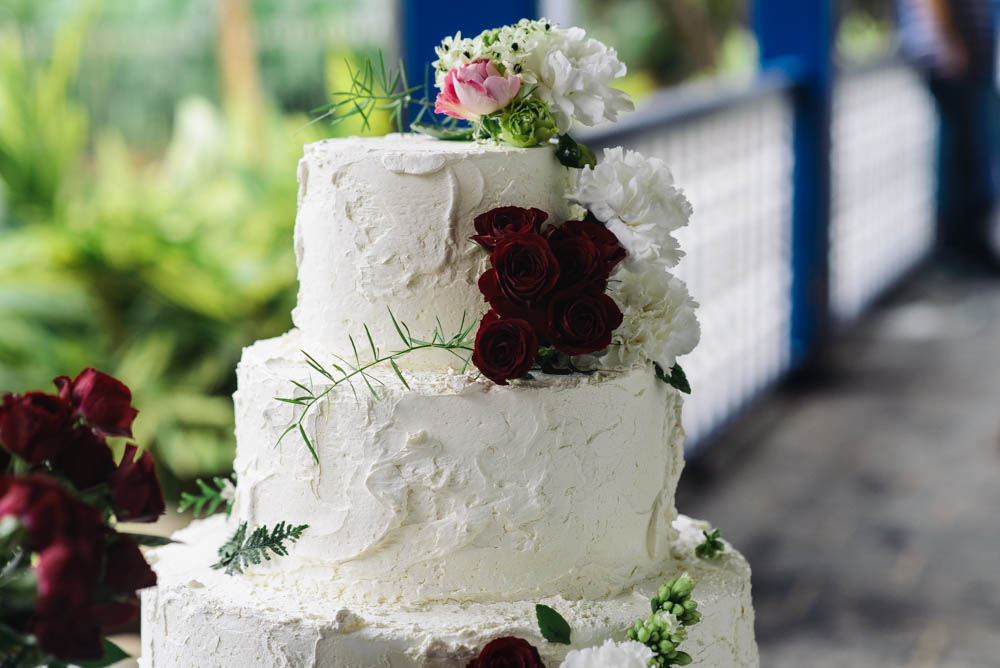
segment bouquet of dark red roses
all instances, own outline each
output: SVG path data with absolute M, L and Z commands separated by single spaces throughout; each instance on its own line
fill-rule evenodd
M 611 344 L 613 331 L 622 323 L 622 313 L 617 303 L 606 291 L 612 271 L 627 255 L 615 235 L 595 219 L 571 220 L 556 226 L 541 227 L 549 215 L 542 210 L 508 206 L 494 209 L 477 217 L 474 222 L 477 233 L 472 239 L 488 252 L 491 266 L 479 279 L 479 288 L 491 308 L 482 321 L 477 333 L 472 361 L 485 376 L 500 384 L 526 376 L 535 363 L 548 373 L 573 372 L 571 357 L 601 352 Z
M 131 405 L 131 391 L 121 382 L 89 367 L 74 378 L 56 377 L 57 395 L 33 391 L 21 395 L 3 394 L 0 406 L 0 665 L 5 668 L 87 662 L 88 667 L 106 665 L 125 657 L 121 650 L 102 637 L 102 629 L 118 626 L 134 618 L 138 611 L 137 590 L 155 585 L 156 577 L 140 551 L 139 544 L 159 544 L 163 540 L 116 530 L 117 522 L 152 522 L 165 511 L 164 500 L 149 452 L 137 456 L 130 429 L 137 412 Z M 128 438 L 121 461 L 116 464 L 107 437 Z

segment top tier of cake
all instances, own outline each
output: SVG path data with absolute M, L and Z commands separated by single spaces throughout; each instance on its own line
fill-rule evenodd
M 386 308 L 408 324 L 414 336 L 430 335 L 438 318 L 446 329 L 456 330 L 464 316 L 477 319 L 487 310 L 476 283 L 487 262 L 484 252 L 467 238 L 474 233 L 473 218 L 497 206 L 537 207 L 549 213 L 551 222 L 562 222 L 569 208 L 564 198 L 571 171 L 559 163 L 552 147 L 521 149 L 501 144 L 442 141 L 414 135 L 392 135 L 381 138 L 332 139 L 308 145 L 299 166 L 299 196 L 295 235 L 300 287 L 293 318 L 308 351 L 349 353 L 348 335 L 363 336 L 366 324 L 376 344 L 390 346 L 399 340 Z M 413 368 L 440 369 L 455 359 L 441 351 L 405 357 L 399 364 Z

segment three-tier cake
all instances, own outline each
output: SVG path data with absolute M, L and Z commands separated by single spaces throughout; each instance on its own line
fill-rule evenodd
M 513 636 L 532 643 L 545 665 L 556 666 L 573 650 L 626 639 L 626 631 L 650 613 L 650 600 L 664 582 L 687 572 L 702 619 L 687 631 L 683 649 L 698 666 L 757 666 L 749 567 L 729 545 L 718 559 L 695 555 L 709 525 L 677 514 L 673 498 L 683 464 L 682 397 L 664 374 L 674 361 L 623 354 L 645 340 L 624 334 L 642 311 L 656 329 L 684 308 L 639 302 L 621 287 L 671 250 L 659 243 L 652 254 L 626 234 L 595 237 L 629 222 L 623 215 L 611 222 L 583 193 L 581 170 L 569 166 L 554 141 L 523 149 L 507 141 L 449 141 L 399 134 L 376 139 L 333 139 L 307 146 L 299 168 L 299 207 L 294 242 L 300 285 L 293 331 L 246 348 L 237 371 L 235 493 L 231 514 L 197 521 L 151 555 L 160 584 L 142 595 L 142 662 L 154 668 L 181 666 L 466 666 L 494 639 Z M 273 526 L 280 522 L 309 525 L 289 553 L 232 575 L 212 568 L 219 545 L 239 526 Z M 551 260 L 555 269 L 514 263 L 510 269 L 499 255 L 518 251 L 500 225 L 483 238 L 482 216 L 511 207 L 540 213 L 526 244 Z M 523 328 L 532 364 L 501 378 L 495 368 L 511 350 L 506 339 L 491 353 L 484 332 L 495 320 Z M 536 622 L 537 603 L 556 609 L 573 629 L 569 645 L 547 640 Z M 529 298 L 505 281 L 505 272 L 545 276 Z M 586 216 L 578 240 L 559 246 L 555 228 Z M 414 345 L 444 342 L 452 329 L 476 338 L 475 357 L 470 346 Z M 607 271 L 597 278 L 585 265 L 607 239 Z M 353 370 L 408 344 L 411 350 L 343 381 Z M 593 304 L 609 331 L 594 333 L 593 315 L 573 316 Z M 614 341 L 599 352 L 586 347 L 585 336 Z M 567 316 L 555 304 L 577 298 Z

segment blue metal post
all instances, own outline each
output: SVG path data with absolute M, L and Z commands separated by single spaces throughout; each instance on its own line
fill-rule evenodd
M 755 0 L 754 17 L 762 68 L 780 68 L 786 70 L 798 83 L 795 94 L 794 131 L 794 189 L 792 223 L 792 317 L 790 339 L 792 364 L 796 367 L 809 360 L 817 352 L 828 329 L 829 310 L 830 126 L 831 118 L 832 46 L 834 23 L 832 0 Z
M 537 0 L 506 0 L 502 2 L 461 2 L 434 0 L 400 0 L 399 12 L 401 20 L 402 55 L 407 74 L 412 84 L 419 84 L 423 82 L 426 67 L 436 59 L 434 49 L 443 38 L 461 31 L 463 36 L 471 37 L 486 29 L 514 23 L 523 18 L 534 19 L 537 15 Z

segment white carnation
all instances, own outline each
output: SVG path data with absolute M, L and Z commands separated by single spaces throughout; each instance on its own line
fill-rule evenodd
M 667 268 L 674 267 L 683 255 L 672 233 L 687 224 L 692 211 L 691 206 L 681 190 L 675 186 L 672 174 L 661 159 L 648 158 L 635 151 L 615 147 L 604 150 L 604 158 L 593 168 L 587 167 L 580 171 L 575 189 L 566 194 L 570 200 L 587 208 L 615 234 L 628 253 L 626 261 L 632 268 L 652 260 L 660 262 Z
M 574 121 L 591 127 L 605 120 L 616 121 L 620 112 L 634 109 L 631 98 L 621 90 L 610 88 L 612 81 L 626 74 L 626 66 L 618 59 L 616 51 L 596 39 L 586 37 L 585 31 L 579 28 L 559 29 L 544 18 L 534 21 L 522 20 L 516 24 L 486 31 L 471 39 L 463 39 L 460 33 L 446 39 L 435 49 L 439 59 L 434 64 L 437 87 L 442 88 L 445 74 L 451 69 L 479 58 L 488 58 L 519 75 L 525 83 L 532 84 L 531 93 L 547 103 L 560 132 L 566 132 Z
M 684 282 L 653 264 L 638 272 L 621 269 L 616 272 L 609 283 L 608 294 L 616 301 L 623 313 L 623 323 L 613 334 L 613 342 L 601 363 L 606 367 L 617 368 L 644 364 L 650 361 L 656 362 L 666 371 L 675 364 L 677 357 L 691 352 L 700 340 L 700 328 L 695 312 L 698 304 L 692 299 Z
M 609 639 L 602 645 L 589 648 L 570 651 L 561 665 L 564 668 L 645 668 L 653 657 L 654 653 L 650 648 L 639 642 L 631 640 L 617 643 Z

